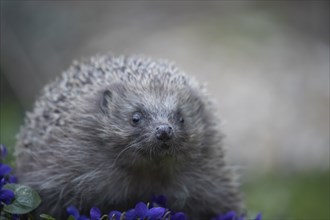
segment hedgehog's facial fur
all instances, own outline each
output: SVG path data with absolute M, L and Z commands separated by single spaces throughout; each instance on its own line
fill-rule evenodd
M 184 86 L 175 86 L 175 81 L 170 85 L 163 83 L 152 81 L 149 85 L 134 83 L 130 84 L 114 83 L 102 91 L 100 97 L 100 109 L 103 116 L 103 136 L 105 145 L 110 144 L 111 154 L 116 156 L 116 161 L 121 157 L 120 161 L 123 162 L 123 158 L 130 158 L 125 161 L 133 164 L 138 161 L 152 161 L 167 157 L 180 158 L 198 154 L 206 144 L 206 138 L 210 138 L 208 134 L 213 133 L 207 128 L 212 128 L 204 101 L 194 91 L 192 87 L 188 85 Z M 159 138 L 159 128 L 163 129 L 161 135 L 165 135 L 165 138 Z

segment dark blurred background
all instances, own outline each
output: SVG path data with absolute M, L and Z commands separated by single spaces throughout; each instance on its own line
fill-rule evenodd
M 1 73 L 0 143 L 6 144 L 12 153 L 15 142 L 15 136 L 23 122 L 24 112 L 32 109 L 33 103 L 43 85 L 53 79 L 69 66 L 74 59 L 110 52 L 117 54 L 141 54 L 172 60 L 187 73 L 206 83 L 215 102 L 223 122 L 223 131 L 227 136 L 225 141 L 230 163 L 235 164 L 241 176 L 242 185 L 246 198 L 247 207 L 251 215 L 261 210 L 265 219 L 330 219 L 329 208 L 329 1 L 323 1 L 178 1 L 156 1 L 1 1 Z M 10 157 L 8 161 L 14 165 L 14 159 Z

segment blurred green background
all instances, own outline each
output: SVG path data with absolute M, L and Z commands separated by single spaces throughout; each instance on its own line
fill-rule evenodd
M 14 161 L 13 152 L 16 140 L 15 137 L 19 130 L 19 127 L 23 124 L 24 116 L 24 111 L 17 98 L 13 91 L 4 77 L 2 73 L 0 73 L 1 84 L 0 103 L 0 143 L 5 144 L 9 152 L 7 157 L 5 158 L 5 162 L 10 163 L 8 164 L 14 165 Z
M 210 93 L 214 96 L 221 118 L 225 120 L 223 128 L 226 138 L 230 162 L 238 166 L 249 216 L 254 216 L 261 211 L 265 220 L 288 219 L 293 220 L 330 220 L 329 205 L 329 20 L 329 1 L 270 1 L 168 2 L 99 2 L 93 3 L 86 1 L 67 2 L 43 1 L 1 1 L 1 59 L 0 142 L 7 146 L 10 153 L 5 162 L 14 165 L 13 150 L 16 135 L 24 119 L 24 113 L 32 109 L 33 103 L 43 85 L 67 68 L 73 60 L 99 53 L 111 51 L 116 54 L 144 54 L 173 60 L 186 71 L 201 81 L 207 82 Z

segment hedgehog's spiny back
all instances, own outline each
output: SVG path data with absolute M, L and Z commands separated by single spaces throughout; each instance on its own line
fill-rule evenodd
M 67 126 L 67 119 L 71 117 L 77 107 L 77 99 L 86 97 L 91 94 L 95 94 L 104 89 L 112 83 L 120 81 L 124 83 L 130 82 L 139 84 L 149 86 L 152 80 L 157 80 L 165 85 L 173 87 L 180 87 L 180 85 L 187 83 L 187 79 L 184 74 L 176 68 L 176 66 L 164 60 L 154 60 L 147 57 L 139 56 L 127 56 L 114 57 L 109 54 L 104 56 L 96 56 L 89 59 L 86 59 L 81 62 L 74 61 L 72 66 L 53 82 L 45 86 L 32 111 L 26 115 L 25 123 L 18 136 L 18 143 L 16 149 L 17 154 L 24 149 L 32 147 L 36 145 L 40 147 L 46 147 L 47 143 L 42 143 L 49 138 L 54 128 L 59 127 Z

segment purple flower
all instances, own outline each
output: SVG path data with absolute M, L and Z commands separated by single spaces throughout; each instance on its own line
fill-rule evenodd
M 174 214 L 172 218 L 172 220 L 186 220 L 187 219 L 186 215 L 182 212 L 178 212 Z
M 6 145 L 0 144 L 0 159 L 4 158 L 4 156 L 5 158 L 7 154 L 7 150 L 5 146 Z
M 131 220 L 138 218 L 143 219 L 154 220 L 161 219 L 161 218 L 164 214 L 166 210 L 165 208 L 161 207 L 154 207 L 150 209 L 149 209 L 145 203 L 141 202 L 140 201 L 137 205 L 136 203 L 135 209 L 129 210 L 126 214 L 126 219 Z
M 158 219 L 162 219 L 161 218 L 164 214 L 166 210 L 164 209 L 166 208 L 160 207 L 155 207 L 150 209 L 149 209 L 146 215 L 146 217 L 149 217 L 150 219 L 151 220 L 156 219 L 154 220 Z
M 74 206 L 70 206 L 68 207 L 67 208 L 67 213 L 71 216 L 73 216 L 76 220 L 78 218 L 80 214 L 79 213 L 78 209 Z
M 262 218 L 262 214 L 260 213 L 259 212 L 255 219 L 256 220 L 261 220 Z
M 236 212 L 232 211 L 230 211 L 224 214 L 221 214 L 216 217 L 215 217 L 210 220 L 245 220 L 245 216 L 241 216 L 239 217 Z M 254 220 L 261 220 L 261 213 L 259 213 Z
M 121 212 L 117 211 L 111 211 L 108 216 L 109 216 L 109 219 L 112 220 L 120 220 L 120 218 L 122 214 Z M 133 218 L 131 217 L 129 218 L 126 214 L 126 219 L 130 219 L 129 220 Z
M 101 217 L 101 213 L 100 209 L 96 208 L 98 207 L 93 207 L 90 211 L 90 216 L 91 220 L 99 220 Z
M 88 218 L 84 215 L 80 215 L 79 211 L 78 210 L 75 206 L 72 205 L 67 208 L 67 212 L 69 215 L 70 216 L 74 217 L 75 220 L 88 220 Z
M 14 175 L 10 175 L 8 179 L 8 183 L 17 183 L 18 181 L 16 176 Z
M 125 215 L 127 220 L 134 220 L 136 217 L 136 213 L 135 209 L 130 209 L 132 210 L 128 210 Z
M 136 204 L 135 208 L 135 212 L 136 216 L 140 218 L 144 218 L 147 213 L 148 209 L 147 205 L 144 203 L 142 202 L 138 202 L 140 203 Z
M 12 170 L 13 169 L 9 166 L 5 164 L 0 163 L 0 189 L 7 183 L 15 183 L 17 182 L 17 178 L 13 175 L 9 175 L 9 174 Z M 0 159 L 2 159 L 7 153 L 6 147 L 4 145 L 0 144 Z
M 230 220 L 234 219 L 237 215 L 234 211 L 229 211 L 231 212 L 228 212 L 225 214 L 221 216 L 219 216 L 218 220 Z
M 14 193 L 10 190 L 5 189 L 1 189 L 0 192 L 0 204 L 2 204 L 3 203 L 7 205 L 11 203 L 10 202 L 14 199 Z
M 156 196 L 157 195 L 152 195 L 152 205 L 155 206 L 160 206 L 165 208 L 166 207 L 166 203 L 167 201 L 166 197 L 162 195 Z
M 11 172 L 11 167 L 5 164 L 0 163 L 0 178 L 4 178 L 3 177 Z
M 138 219 L 145 220 L 159 220 L 163 219 L 167 220 L 171 219 L 172 220 L 186 220 L 189 218 L 182 212 L 178 212 L 176 213 L 166 207 L 166 197 L 161 195 L 162 196 L 153 196 L 151 204 L 155 204 L 150 206 L 142 202 L 137 203 L 134 208 L 127 211 L 123 213 L 115 210 L 111 211 L 108 215 L 108 220 L 119 220 L 124 217 L 127 220 L 134 220 Z M 245 215 L 240 216 L 234 211 L 230 211 L 223 214 L 218 215 L 210 220 L 247 220 Z M 68 214 L 72 216 L 76 220 L 88 220 L 87 216 L 80 215 L 78 210 L 75 206 L 71 206 L 67 208 Z M 90 211 L 90 220 L 99 220 L 102 218 L 101 211 L 97 207 L 93 207 Z M 259 213 L 254 220 L 261 220 L 261 213 Z
M 78 219 L 76 220 L 90 220 L 84 215 L 80 215 Z
M 2 188 L 6 183 L 6 181 L 4 177 L 2 179 L 0 176 L 0 189 L 2 189 Z

